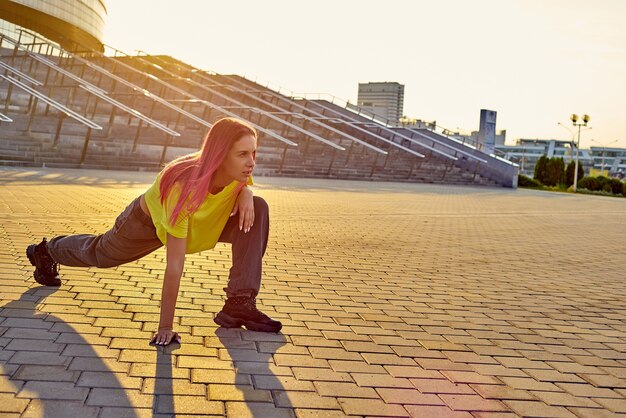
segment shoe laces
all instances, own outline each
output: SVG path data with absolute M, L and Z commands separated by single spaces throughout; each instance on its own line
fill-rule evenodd
M 44 274 L 53 276 L 58 275 L 59 271 L 59 265 L 49 254 L 46 247 L 47 242 L 45 237 L 38 249 L 40 253 L 40 256 L 44 262 L 43 271 L 44 269 Z
M 267 316 L 261 312 L 256 306 L 256 298 L 248 297 L 235 297 L 229 299 L 232 304 L 237 305 L 244 306 L 254 313 L 261 316 Z

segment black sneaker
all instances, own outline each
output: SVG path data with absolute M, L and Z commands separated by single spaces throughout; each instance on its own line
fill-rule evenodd
M 26 254 L 31 264 L 36 267 L 34 273 L 34 277 L 37 282 L 43 285 L 50 286 L 61 286 L 61 281 L 59 275 L 58 268 L 59 264 L 55 262 L 48 252 L 46 247 L 47 243 L 46 238 L 43 238 L 42 242 L 38 244 L 32 244 L 27 247 Z
M 248 330 L 266 332 L 272 332 L 276 333 L 280 331 L 282 327 L 282 323 L 272 319 L 260 311 L 256 307 L 256 302 L 255 298 L 247 297 L 232 297 L 227 299 L 222 311 L 219 312 L 214 319 L 215 324 L 228 328 L 235 328 L 244 325 Z

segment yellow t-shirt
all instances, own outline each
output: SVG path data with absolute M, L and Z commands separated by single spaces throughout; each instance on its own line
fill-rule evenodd
M 214 248 L 228 220 L 237 198 L 234 192 L 238 184 L 237 180 L 232 182 L 215 195 L 209 193 L 198 209 L 189 216 L 185 210 L 181 211 L 174 226 L 168 222 L 180 195 L 180 189 L 177 184 L 170 192 L 163 204 L 161 202 L 160 183 L 162 174 L 159 174 L 153 184 L 145 193 L 145 200 L 151 215 L 152 220 L 155 225 L 157 236 L 165 246 L 168 233 L 177 238 L 187 238 L 186 245 L 186 253 L 193 253 Z M 252 178 L 250 177 L 247 184 L 252 184 Z

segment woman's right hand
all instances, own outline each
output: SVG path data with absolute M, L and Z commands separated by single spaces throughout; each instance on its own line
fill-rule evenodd
M 166 346 L 175 341 L 179 343 L 182 341 L 180 335 L 171 329 L 163 329 L 155 333 L 151 340 L 150 344 L 162 346 Z

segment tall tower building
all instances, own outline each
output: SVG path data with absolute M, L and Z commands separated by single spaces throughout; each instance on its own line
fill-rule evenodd
M 396 125 L 403 114 L 404 86 L 397 82 L 370 82 L 368 83 L 359 83 L 357 103 L 359 107 L 368 110 L 381 117 L 387 119 L 389 124 Z

